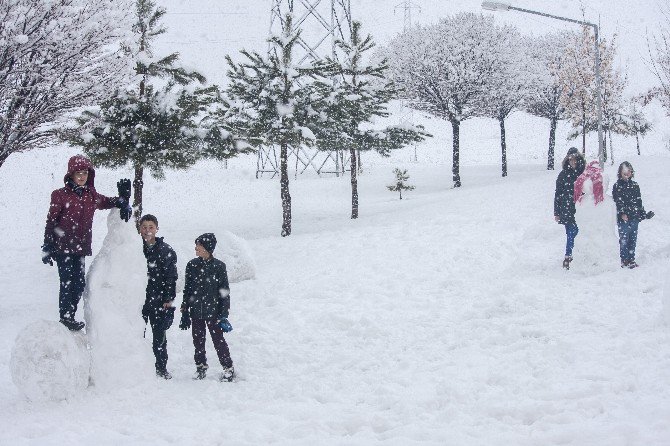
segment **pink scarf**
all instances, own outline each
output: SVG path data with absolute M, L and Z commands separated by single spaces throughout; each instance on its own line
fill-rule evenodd
M 604 196 L 602 172 L 599 166 L 599 162 L 594 160 L 589 163 L 583 173 L 576 179 L 574 186 L 574 203 L 581 202 L 583 195 L 583 189 L 584 183 L 587 179 L 591 179 L 593 186 L 593 193 L 596 205 L 604 200 Z

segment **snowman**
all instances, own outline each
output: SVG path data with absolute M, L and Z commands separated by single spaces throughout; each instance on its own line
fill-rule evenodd
M 584 270 L 597 271 L 604 271 L 618 262 L 618 240 L 616 231 L 615 206 L 611 197 L 605 194 L 609 183 L 607 176 L 603 174 L 598 161 L 594 160 L 588 163 L 584 171 L 575 181 L 574 194 L 576 209 L 576 220 L 579 227 L 579 234 L 575 248 L 575 260 L 579 259 L 580 268 Z

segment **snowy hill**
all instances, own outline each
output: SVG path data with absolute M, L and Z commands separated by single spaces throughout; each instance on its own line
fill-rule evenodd
M 662 147 L 662 131 L 642 142 L 643 156 L 634 155 L 634 140 L 616 140 L 615 161 L 632 161 L 647 209 L 656 211 L 655 219 L 641 223 L 636 270 L 622 270 L 616 257 L 602 256 L 597 270 L 586 261 L 594 256 L 578 236 L 571 271 L 561 269 L 565 234 L 551 214 L 556 173 L 544 170 L 549 123 L 517 113 L 508 122 L 509 178 L 500 178 L 497 123 L 481 119 L 466 121 L 461 130 L 463 188 L 451 189 L 450 131 L 443 121 L 417 116 L 435 137 L 417 148 L 417 163 L 410 147 L 386 159 L 364 154 L 364 174 L 359 178 L 360 219 L 351 221 L 349 178 L 292 176 L 293 236 L 280 238 L 281 210 L 278 179 L 255 179 L 255 156 L 231 160 L 227 169 L 217 162 L 201 162 L 187 172 L 169 172 L 163 183 L 146 177 L 145 211 L 158 215 L 161 235 L 177 250 L 181 281 L 196 235 L 229 231 L 247 241 L 256 263 L 256 279 L 231 284 L 231 321 L 236 328 L 227 338 L 240 380 L 234 384 L 192 381 L 193 351 L 190 334 L 173 326 L 168 333 L 170 381 L 158 381 L 151 366 L 134 360 L 138 352 L 128 351 L 127 360 L 109 364 L 105 373 L 137 378 L 118 386 L 94 386 L 69 401 L 27 402 L 10 379 L 10 355 L 17 333 L 38 319 L 54 320 L 57 314 L 57 271 L 39 260 L 50 190 L 60 187 L 67 160 L 76 150 L 61 148 L 12 155 L 0 170 L 0 250 L 3 254 L 0 324 L 0 444 L 160 445 L 165 444 L 302 444 L 607 445 L 665 445 L 670 443 L 670 308 L 668 284 L 670 253 L 667 230 L 670 219 L 670 153 Z M 269 2 L 226 2 L 226 11 L 239 15 L 195 15 L 191 12 L 219 12 L 222 1 L 169 1 L 170 38 L 190 66 L 202 67 L 213 81 L 223 74 L 222 56 L 233 47 L 262 45 Z M 379 35 L 402 28 L 401 16 L 392 14 L 393 1 L 353 1 Z M 628 26 L 652 18 L 651 5 L 623 11 L 619 2 L 593 1 L 588 5 Z M 415 188 L 401 201 L 384 187 L 392 182 L 395 166 L 407 168 Z M 519 1 L 519 5 L 579 17 L 578 1 Z M 95 182 L 100 193 L 115 194 L 116 180 L 131 172 L 100 169 Z M 107 233 L 107 210 L 95 214 L 93 252 L 97 254 Z M 99 307 L 111 311 L 120 302 L 137 309 L 144 298 L 140 291 Z M 451 11 L 478 8 L 477 1 L 443 2 Z M 425 4 L 420 19 L 436 19 L 438 3 Z M 559 128 L 557 156 L 565 154 L 567 127 Z M 134 332 L 142 353 L 151 356 L 151 341 Z M 144 270 L 112 276 L 112 281 L 135 280 Z M 615 179 L 615 167 L 607 165 L 607 175 Z M 209 358 L 215 354 L 208 340 Z

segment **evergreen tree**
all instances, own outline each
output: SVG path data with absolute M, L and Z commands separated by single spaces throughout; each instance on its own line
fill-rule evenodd
M 635 136 L 636 140 L 636 146 L 637 154 L 641 155 L 639 138 L 640 136 L 644 137 L 652 128 L 652 124 L 646 118 L 639 105 L 639 99 L 633 98 L 629 100 L 628 111 L 626 115 L 621 116 L 621 121 L 622 133 L 629 136 Z
M 416 128 L 393 126 L 378 130 L 372 129 L 370 123 L 376 117 L 385 117 L 389 114 L 386 108 L 389 101 L 397 96 L 397 91 L 391 82 L 386 81 L 385 74 L 388 67 L 385 60 L 378 64 L 365 65 L 363 60 L 364 54 L 375 46 L 371 36 L 361 37 L 361 22 L 353 21 L 349 41 L 338 40 L 336 44 L 338 60 L 327 58 L 324 63 L 324 69 L 334 78 L 331 82 L 323 80 L 315 84 L 315 90 L 320 95 L 323 106 L 319 108 L 327 115 L 328 123 L 318 127 L 316 132 L 318 149 L 330 151 L 347 148 L 350 152 L 352 204 L 351 219 L 358 218 L 357 156 L 361 151 L 374 150 L 387 157 L 391 150 L 399 149 L 413 142 L 421 142 L 427 135 L 421 126 Z
M 409 179 L 409 175 L 407 174 L 407 170 L 400 170 L 399 168 L 395 168 L 393 172 L 396 177 L 395 181 L 396 181 L 394 185 L 386 186 L 391 191 L 398 191 L 402 201 L 402 190 L 414 190 L 416 186 L 405 184 Z
M 167 31 L 160 23 L 166 9 L 156 7 L 152 0 L 137 0 L 135 6 L 136 21 L 132 29 L 137 38 L 135 47 L 126 46 L 126 51 L 133 60 L 137 83 L 127 91 L 117 90 L 111 98 L 101 103 L 98 110 L 87 110 L 77 120 L 86 133 L 72 132 L 65 135 L 71 143 L 82 146 L 95 164 L 115 168 L 130 164 L 134 170 L 134 216 L 137 225 L 142 214 L 144 169 L 148 169 L 154 178 L 163 179 L 165 168 L 182 169 L 190 167 L 201 157 L 207 155 L 224 158 L 237 155 L 237 148 L 233 143 L 229 133 L 224 131 L 219 124 L 215 124 L 207 117 L 222 103 L 216 86 L 204 86 L 205 78 L 197 72 L 189 71 L 178 65 L 179 53 L 173 53 L 161 58 L 155 58 L 152 49 L 153 39 Z
M 293 57 L 293 50 L 300 37 L 300 30 L 293 29 L 293 16 L 287 14 L 281 34 L 269 37 L 270 53 L 267 58 L 255 52 L 241 51 L 246 59 L 244 63 L 235 63 L 227 56 L 229 84 L 226 92 L 231 104 L 227 114 L 227 119 L 234 131 L 255 147 L 260 146 L 280 146 L 280 190 L 283 214 L 281 236 L 291 235 L 291 198 L 289 188 L 287 160 L 289 148 L 303 145 L 312 146 L 315 142 L 314 130 L 324 121 L 312 104 L 310 82 L 323 70 L 312 65 L 298 66 Z

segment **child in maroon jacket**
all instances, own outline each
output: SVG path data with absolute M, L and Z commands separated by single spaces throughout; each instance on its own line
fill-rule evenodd
M 94 186 L 95 171 L 89 159 L 81 155 L 70 157 L 67 173 L 64 178 L 65 186 L 52 192 L 50 206 L 46 221 L 42 258 L 44 264 L 53 265 L 53 259 L 57 263 L 60 281 L 59 302 L 60 322 L 72 331 L 81 330 L 85 324 L 75 321 L 74 317 L 85 286 L 85 256 L 91 255 L 92 222 L 94 211 L 116 207 L 121 208 L 121 218 L 128 222 L 131 212 L 129 204 L 130 190 L 130 180 L 122 180 L 117 183 L 120 197 L 110 198 L 98 193 Z

